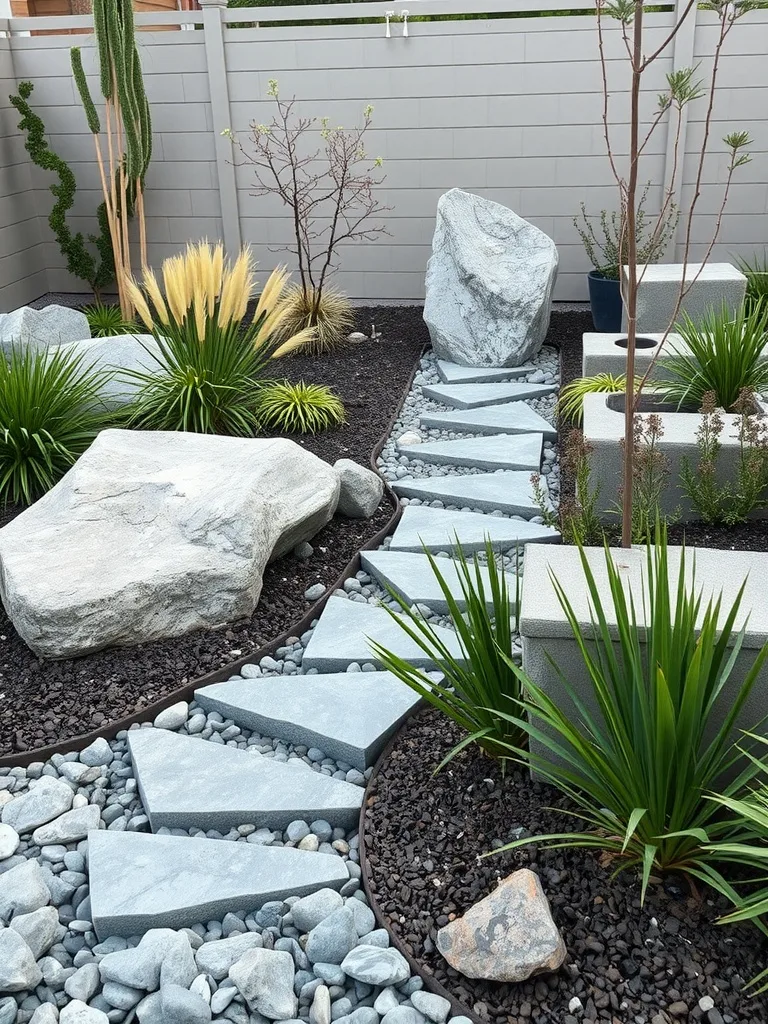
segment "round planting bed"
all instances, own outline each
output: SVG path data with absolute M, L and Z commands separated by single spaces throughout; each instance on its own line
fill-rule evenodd
M 768 997 L 750 997 L 744 987 L 767 963 L 768 949 L 753 926 L 718 926 L 717 919 L 728 907 L 710 892 L 694 892 L 683 877 L 655 879 L 641 908 L 637 876 L 628 870 L 612 878 L 617 862 L 605 863 L 581 849 L 546 850 L 536 845 L 488 857 L 481 855 L 521 836 L 574 829 L 578 823 L 559 812 L 568 808 L 568 801 L 553 788 L 534 782 L 522 770 L 510 765 L 503 776 L 500 765 L 470 746 L 437 775 L 433 770 L 462 734 L 439 713 L 430 708 L 417 712 L 400 730 L 381 757 L 369 783 L 360 826 L 363 880 L 370 903 L 392 940 L 433 991 L 441 992 L 477 1019 L 508 1024 L 574 1024 L 581 1020 L 628 1024 L 663 1024 L 681 1019 L 717 1024 L 762 1024 L 768 1013 Z M 501 879 L 522 866 L 538 873 L 569 954 L 561 970 L 515 985 L 467 979 L 451 968 L 435 949 L 436 931 L 489 893 Z

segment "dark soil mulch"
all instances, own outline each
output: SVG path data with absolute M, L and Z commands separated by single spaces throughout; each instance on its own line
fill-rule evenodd
M 576 824 L 551 808 L 568 806 L 564 797 L 548 786 L 534 783 L 519 769 L 510 768 L 503 778 L 498 764 L 470 746 L 436 777 L 431 772 L 462 734 L 434 709 L 421 712 L 398 738 L 372 786 L 364 839 L 371 889 L 393 932 L 421 966 L 480 1018 L 505 1024 L 576 1024 L 580 1020 L 630 1024 L 666 1024 L 679 1019 L 712 1023 L 763 1024 L 768 1017 L 768 1000 L 744 995 L 744 984 L 767 966 L 768 949 L 754 927 L 717 926 L 716 919 L 727 907 L 710 892 L 698 899 L 681 878 L 655 879 L 641 908 L 636 874 L 627 871 L 612 879 L 610 867 L 601 866 L 586 850 L 547 850 L 534 846 L 482 859 L 477 856 L 522 835 L 572 830 Z M 561 971 L 518 984 L 493 983 L 461 977 L 435 950 L 436 931 L 493 890 L 499 879 L 525 865 L 538 873 L 569 953 Z M 716 1011 L 701 1012 L 697 1002 L 708 994 L 714 1001 Z M 569 1002 L 578 996 L 584 1008 L 570 1015 Z
M 259 605 L 251 618 L 217 631 L 198 631 L 181 637 L 59 661 L 40 661 L 18 636 L 0 607 L 0 756 L 57 743 L 117 720 L 159 699 L 188 681 L 219 668 L 261 647 L 292 627 L 308 609 L 303 592 L 316 581 L 330 586 L 362 545 L 385 526 L 394 510 L 386 498 L 372 519 L 363 522 L 336 517 L 312 541 L 314 555 L 305 562 L 290 555 L 267 567 Z M 329 463 L 345 456 L 366 465 L 404 396 L 406 386 L 428 336 L 418 307 L 381 307 L 355 310 L 361 330 L 369 330 L 373 321 L 383 338 L 348 347 L 328 357 L 292 357 L 279 367 L 281 375 L 329 384 L 340 395 L 347 409 L 348 423 L 339 429 L 295 439 Z

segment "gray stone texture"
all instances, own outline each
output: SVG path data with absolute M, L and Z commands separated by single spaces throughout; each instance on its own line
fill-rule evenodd
M 33 989 L 42 981 L 42 973 L 36 962 L 32 951 L 19 933 L 11 928 L 0 928 L 0 993 L 20 992 Z
M 95 805 L 89 805 L 69 810 L 52 821 L 37 828 L 33 833 L 32 840 L 37 846 L 44 846 L 54 844 L 61 844 L 65 845 L 86 838 L 89 832 L 99 827 L 100 819 L 100 808 Z
M 253 907 L 290 895 L 302 896 L 324 887 L 340 888 L 350 878 L 342 858 L 286 848 L 170 836 L 158 836 L 139 833 L 99 831 L 91 834 L 89 841 L 89 864 L 91 911 L 95 931 L 100 940 L 112 935 L 130 936 L 156 927 L 184 927 L 203 920 L 220 919 L 228 912 Z
M 552 295 L 558 269 L 558 253 L 554 242 L 540 230 L 500 204 L 454 188 L 439 199 L 432 252 L 427 268 L 424 316 L 437 356 L 467 366 L 519 366 L 541 350 L 549 324 Z
M 61 780 L 44 775 L 31 786 L 29 790 L 6 804 L 2 809 L 2 822 L 13 827 L 21 836 L 49 822 L 71 808 L 74 794 L 71 786 Z
M 6 314 L 0 314 L 0 350 L 7 355 L 14 346 L 35 351 L 44 350 L 61 344 L 90 338 L 90 330 L 86 316 L 81 311 L 53 304 L 39 310 L 26 306 Z
M 455 475 L 434 475 L 424 478 L 404 478 L 393 482 L 391 486 L 398 495 L 419 499 L 424 502 L 439 500 L 447 505 L 466 506 L 484 511 L 500 511 L 509 515 L 537 516 L 541 514 L 540 509 L 534 498 L 530 471 L 513 470 L 481 474 Z M 546 479 L 541 477 L 541 487 L 546 491 Z
M 363 794 L 361 787 L 317 773 L 300 761 L 297 766 L 236 749 L 159 729 L 135 729 L 129 731 L 128 742 L 143 804 L 154 831 L 161 827 L 198 828 L 224 830 L 246 823 L 281 829 L 297 818 L 325 818 L 335 825 L 351 829 L 358 820 Z
M 442 412 L 427 412 L 420 415 L 421 426 L 447 431 L 453 431 L 465 433 L 490 434 L 505 433 L 509 434 L 522 433 L 538 433 L 551 440 L 557 438 L 557 430 L 529 405 L 521 401 L 516 401 L 490 407 Z
M 422 394 L 426 398 L 454 408 L 465 409 L 493 406 L 516 400 L 526 400 L 553 393 L 557 390 L 557 385 L 507 382 L 509 383 L 467 383 L 422 386 Z
M 262 947 L 263 941 L 260 934 L 251 932 L 241 934 L 203 943 L 194 954 L 199 969 L 209 975 L 218 982 L 226 978 L 231 967 L 250 949 Z M 341 897 L 333 890 L 321 890 L 325 892 L 334 892 L 341 902 Z
M 363 771 L 375 761 L 387 741 L 418 702 L 418 696 L 395 676 L 387 672 L 349 673 L 263 677 L 253 682 L 231 680 L 202 687 L 194 694 L 198 703 L 208 711 L 216 711 L 263 735 L 278 735 L 292 743 L 318 748 L 328 755 Z
M 444 464 L 492 470 L 500 469 L 536 471 L 540 470 L 543 439 L 542 433 L 532 432 L 519 434 L 496 434 L 445 441 L 428 441 L 415 446 L 405 446 L 398 444 L 398 452 L 411 459 L 433 464 Z
M 683 299 L 677 319 L 685 312 L 697 325 L 711 309 L 719 311 L 724 305 L 728 311 L 736 311 L 744 301 L 747 282 L 745 275 L 730 263 L 707 263 L 703 268 L 697 263 L 689 263 L 686 268 L 686 282 L 691 285 Z M 639 332 L 663 332 L 671 328 L 683 278 L 683 264 L 660 263 L 646 266 L 643 270 L 642 280 L 638 283 L 637 306 L 637 328 Z M 623 316 L 622 328 L 626 328 L 626 310 Z M 625 282 L 627 279 L 627 267 L 622 271 Z
M 404 511 L 390 544 L 390 551 L 423 552 L 425 546 L 432 551 L 452 551 L 458 545 L 466 553 L 484 550 L 488 537 L 496 550 L 506 550 L 533 542 L 559 541 L 560 534 L 550 527 L 521 520 L 493 517 L 480 513 L 447 511 L 424 506 L 407 506 Z
M 343 960 L 341 968 L 347 976 L 363 983 L 382 987 L 400 984 L 410 977 L 410 970 L 407 962 L 400 952 L 392 948 L 384 949 L 372 946 L 358 945 Z
M 302 663 L 304 669 L 317 668 L 319 672 L 342 672 L 352 663 L 378 663 L 370 644 L 376 643 L 406 659 L 413 665 L 423 668 L 435 668 L 433 660 L 415 643 L 384 609 L 333 596 L 328 602 L 307 646 Z M 458 638 L 453 631 L 442 627 L 435 627 L 435 631 L 450 652 L 462 662 L 464 658 Z
M 296 1018 L 297 1001 L 293 991 L 295 972 L 294 962 L 289 952 L 252 948 L 230 970 L 229 975 L 253 1012 L 258 1013 L 270 1020 L 284 1020 Z
M 115 645 L 129 645 L 220 625 L 251 614 L 259 598 L 262 573 L 268 561 L 315 534 L 334 515 L 340 483 L 332 468 L 296 443 L 285 439 L 248 439 L 187 433 L 105 430 L 54 489 L 1 530 L 2 600 L 15 627 L 27 644 L 41 657 L 67 657 Z
M 106 408 L 114 410 L 125 406 L 134 400 L 141 386 L 141 381 L 132 375 L 136 373 L 157 372 L 161 366 L 160 353 L 156 340 L 150 335 L 123 334 L 114 336 L 69 342 L 53 349 L 77 355 L 81 360 L 82 367 L 98 374 L 103 379 L 99 389 L 101 400 Z
M 465 366 L 448 360 L 438 359 L 437 364 L 438 375 L 447 384 L 472 383 L 486 383 L 511 380 L 531 373 L 535 370 L 535 366 L 531 364 L 512 367 Z
M 339 475 L 340 485 L 338 504 L 338 512 L 350 519 L 369 519 L 376 511 L 384 493 L 384 483 L 381 477 L 370 469 L 362 466 L 350 459 L 343 458 L 336 461 L 333 467 Z
M 12 916 L 31 913 L 51 903 L 51 895 L 47 885 L 39 861 L 35 859 L 30 859 L 11 868 L 2 874 L 0 888 L 0 922 L 8 922 Z

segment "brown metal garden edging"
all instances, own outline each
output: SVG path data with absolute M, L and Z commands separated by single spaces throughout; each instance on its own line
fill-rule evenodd
M 427 990 L 448 1000 L 451 1006 L 452 1016 L 463 1015 L 477 1024 L 488 1024 L 462 1003 L 432 975 L 424 972 L 420 964 L 408 951 L 389 925 L 387 919 L 379 906 L 374 892 L 371 888 L 367 862 L 365 839 L 366 833 L 366 815 L 368 810 L 374 784 L 382 768 L 388 760 L 393 748 L 408 731 L 413 716 L 424 708 L 424 703 L 420 702 L 390 740 L 377 760 L 366 788 L 360 815 L 358 831 L 359 841 L 358 849 L 362 883 L 365 894 L 379 926 L 387 932 L 391 944 L 406 959 L 412 974 L 419 976 Z
M 0 756 L 0 768 L 25 767 L 32 763 L 48 760 L 53 755 L 66 753 L 84 748 L 98 738 L 112 739 L 119 732 L 128 729 L 131 725 L 151 720 L 161 711 L 181 701 L 192 698 L 196 689 L 209 684 L 226 680 L 246 664 L 258 662 L 262 657 L 273 654 L 291 636 L 299 636 L 310 628 L 312 621 L 318 618 L 335 590 L 342 588 L 344 581 L 360 570 L 360 551 L 376 549 L 396 526 L 402 514 L 402 508 L 397 497 L 385 479 L 385 495 L 395 510 L 385 526 L 361 546 L 334 583 L 318 601 L 314 603 L 302 617 L 289 628 L 260 648 L 227 665 L 192 680 L 132 714 L 85 733 L 76 735 L 58 743 L 15 754 Z M 369 464 L 374 471 L 378 472 L 376 461 L 388 440 L 412 386 L 425 347 L 419 355 L 405 387 L 401 400 L 389 421 L 385 431 L 371 453 Z

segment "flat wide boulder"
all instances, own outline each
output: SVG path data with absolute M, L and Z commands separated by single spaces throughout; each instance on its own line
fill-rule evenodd
M 53 489 L 0 531 L 0 597 L 18 633 L 33 651 L 43 658 L 71 657 L 111 646 L 128 646 L 222 625 L 250 615 L 258 603 L 265 564 L 316 534 L 333 516 L 339 496 L 339 475 L 327 464 L 289 439 L 246 439 L 188 433 L 106 430 Z
M 109 409 L 117 409 L 133 401 L 142 384 L 135 374 L 156 373 L 160 371 L 160 350 L 153 335 L 124 334 L 101 338 L 90 338 L 55 346 L 52 351 L 62 350 L 80 358 L 82 368 L 102 375 L 103 379 L 99 390 L 104 405 Z
M 552 295 L 558 268 L 557 246 L 546 234 L 502 205 L 454 188 L 439 198 L 432 254 L 428 262 L 424 316 L 437 358 L 470 367 L 518 367 L 541 349 L 549 326 Z
M 53 304 L 39 310 L 28 306 L 22 307 L 10 313 L 0 315 L 0 349 L 7 355 L 14 346 L 35 351 L 84 339 L 90 339 L 91 334 L 87 318 L 81 311 Z

